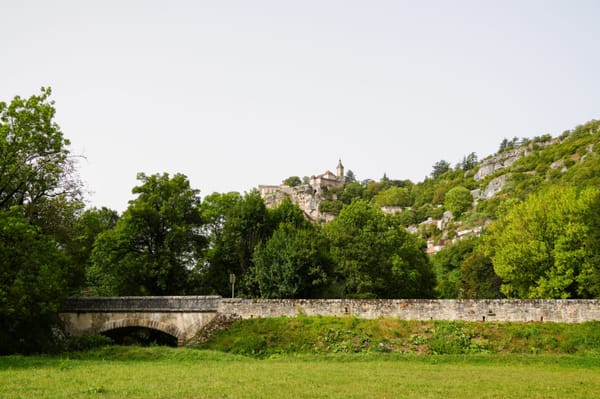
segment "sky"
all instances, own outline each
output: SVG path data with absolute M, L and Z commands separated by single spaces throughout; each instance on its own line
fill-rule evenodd
M 81 156 L 78 171 L 89 192 L 88 205 L 126 210 L 138 173 L 183 173 L 203 197 L 213 192 L 247 192 L 261 184 L 278 184 L 288 176 L 309 176 L 335 169 L 339 159 L 359 180 L 388 178 L 422 181 L 442 158 L 454 165 L 472 151 L 481 159 L 496 152 L 503 138 L 559 134 L 600 116 L 600 2 L 592 0 L 410 1 L 312 1 L 201 1 L 112 1 L 16 1 L 0 0 L 0 101 L 10 101 L 16 94 L 25 97 L 39 93 L 40 87 L 52 87 L 58 125 L 71 143 L 70 152 Z

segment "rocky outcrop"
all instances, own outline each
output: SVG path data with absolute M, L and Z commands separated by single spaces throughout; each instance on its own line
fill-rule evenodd
M 321 212 L 319 209 L 319 205 L 323 200 L 320 194 L 315 191 L 312 186 L 306 184 L 293 187 L 282 185 L 275 186 L 259 185 L 259 191 L 265 203 L 268 208 L 274 208 L 280 205 L 287 197 L 303 211 L 307 219 L 314 222 L 323 221 L 327 222 L 333 220 L 333 215 Z
M 511 175 L 510 174 L 506 174 L 497 177 L 491 180 L 488 184 L 484 190 L 480 189 L 472 190 L 471 193 L 476 200 L 482 200 L 489 199 L 493 197 L 501 191 L 504 187 Z
M 474 180 L 479 181 L 499 170 L 509 167 L 517 160 L 529 154 L 527 151 L 526 147 L 520 147 L 511 150 L 505 151 L 482 161 L 477 172 L 474 177 Z

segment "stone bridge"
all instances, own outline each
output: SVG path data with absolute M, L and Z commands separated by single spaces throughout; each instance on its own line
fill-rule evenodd
M 191 338 L 216 316 L 221 298 L 217 296 L 167 296 L 161 297 L 148 296 L 144 297 L 108 297 L 86 298 L 69 298 L 62 308 L 60 316 L 65 324 L 66 331 L 71 335 L 80 335 L 86 333 L 101 333 L 115 329 L 129 327 L 145 327 L 160 331 L 175 337 L 180 345 Z
M 179 346 L 190 339 L 218 315 L 226 318 L 295 317 L 300 315 L 311 316 L 355 317 L 368 319 L 391 318 L 410 320 L 456 320 L 490 322 L 548 322 L 579 323 L 589 321 L 600 321 L 600 300 L 447 300 L 425 299 L 371 299 L 367 300 L 349 299 L 279 299 L 272 300 L 250 299 L 225 299 L 218 296 L 177 296 L 149 297 L 120 297 L 70 298 L 63 307 L 60 314 L 68 334 L 99 333 L 125 327 L 145 327 L 161 331 L 177 338 Z

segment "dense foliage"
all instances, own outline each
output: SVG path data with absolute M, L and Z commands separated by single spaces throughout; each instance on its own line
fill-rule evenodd
M 307 298 L 330 297 L 353 298 L 600 298 L 600 122 L 594 120 L 554 138 L 548 135 L 527 139 L 503 140 L 498 153 L 479 162 L 474 152 L 464 156 L 453 169 L 445 159 L 435 163 L 430 176 L 420 183 L 383 177 L 378 181 L 368 179 L 361 181 L 348 169 L 344 187 L 325 189 L 319 210 L 337 216 L 329 224 L 312 224 L 289 198 L 268 209 L 257 190 L 246 193 L 213 193 L 202 199 L 183 174 L 138 174 L 139 185 L 132 190 L 135 197 L 121 215 L 107 208 L 85 208 L 69 144 L 54 120 L 55 111 L 50 89 L 42 89 L 41 94 L 0 104 L 0 353 L 48 350 L 59 322 L 57 315 L 62 299 L 69 295 L 150 295 L 217 294 L 258 298 Z M 291 187 L 304 183 L 297 175 L 283 181 Z
M 55 108 L 49 98 L 51 90 L 42 88 L 41 93 L 26 99 L 17 96 L 8 104 L 0 101 L 0 354 L 15 352 L 33 352 L 50 349 L 53 343 L 53 330 L 58 324 L 57 312 L 63 298 L 75 292 L 84 275 L 73 257 L 73 225 L 82 206 L 79 200 L 80 188 L 72 169 L 73 163 L 68 147 L 69 143 L 54 121 Z
M 93 265 L 88 271 L 89 282 L 93 283 L 98 293 L 104 295 L 161 295 L 180 294 L 186 292 L 190 274 L 200 259 L 207 241 L 201 231 L 203 223 L 199 207 L 200 201 L 197 190 L 191 189 L 187 178 L 179 173 L 171 178 L 168 174 L 147 176 L 139 173 L 138 178 L 142 184 L 134 188 L 133 193 L 138 195 L 119 219 L 114 229 L 108 230 L 100 234 L 96 240 L 92 256 Z
M 433 293 L 434 277 L 428 260 L 424 252 L 424 243 L 407 232 L 394 217 L 387 216 L 372 204 L 363 200 L 356 200 L 342 210 L 338 217 L 324 228 L 331 242 L 331 252 L 336 262 L 339 286 L 338 297 L 415 298 L 432 297 Z

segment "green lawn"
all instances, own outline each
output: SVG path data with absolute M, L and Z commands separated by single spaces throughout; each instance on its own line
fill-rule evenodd
M 289 355 L 261 360 L 211 351 L 180 348 L 166 348 L 109 347 L 59 357 L 28 357 L 16 356 L 0 357 L 0 398 L 263 398 L 525 398 L 597 398 L 600 391 L 600 356 L 498 354 L 494 355 L 443 355 L 433 356 L 372 353 L 367 354 L 311 355 Z

